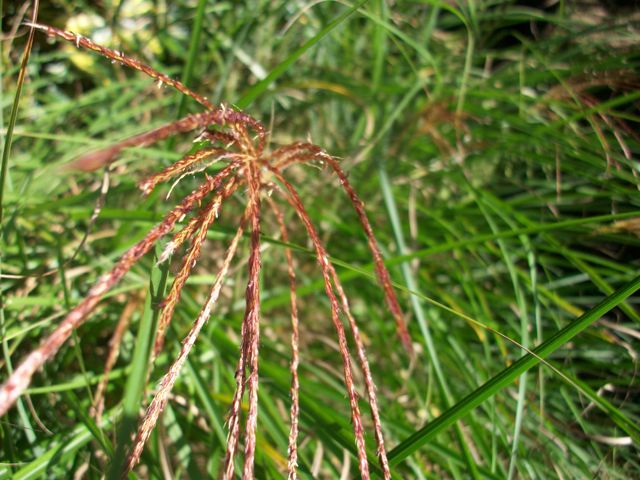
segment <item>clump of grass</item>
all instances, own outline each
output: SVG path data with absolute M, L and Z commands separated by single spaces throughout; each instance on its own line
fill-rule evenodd
M 637 332 L 638 318 L 638 103 L 637 12 L 596 2 L 550 2 L 543 8 L 522 7 L 520 2 L 359 2 L 350 8 L 335 2 L 315 2 L 296 11 L 290 2 L 172 2 L 169 9 L 130 10 L 146 1 L 82 7 L 56 0 L 42 12 L 42 21 L 76 31 L 79 17 L 95 19 L 93 29 L 80 32 L 118 49 L 146 57 L 155 70 L 197 87 L 217 107 L 222 98 L 268 122 L 267 135 L 276 146 L 307 137 L 339 157 L 365 204 L 414 340 L 415 360 L 408 369 L 384 303 L 358 217 L 346 195 L 338 195 L 316 159 L 283 170 L 304 203 L 356 318 L 366 320 L 361 332 L 376 390 L 390 471 L 399 478 L 627 478 L 638 473 Z M 189 149 L 178 141 L 194 134 L 172 134 L 166 142 L 120 148 L 116 159 L 106 150 L 149 125 L 171 124 L 199 105 L 185 94 L 174 99 L 147 77 L 110 64 L 68 42 L 48 42 L 37 36 L 18 114 L 5 191 L 1 278 L 4 373 L 85 297 L 98 272 L 105 272 L 166 213 L 162 194 L 182 198 L 212 175 L 233 161 L 202 158 L 141 198 L 139 180 L 187 155 L 228 146 L 221 126 L 212 129 Z M 204 306 L 246 209 L 248 192 L 245 184 L 227 198 L 183 289 L 153 371 L 148 367 L 163 301 L 191 246 L 191 237 L 180 238 L 171 259 L 163 242 L 139 260 L 71 339 L 42 369 L 16 405 L 0 421 L 0 478 L 65 477 L 71 473 L 98 479 L 112 462 L 111 479 L 119 476 L 145 403 L 150 402 Z M 282 478 L 297 461 L 299 478 L 356 478 L 360 464 L 344 390 L 339 341 L 326 314 L 331 308 L 313 243 L 288 202 L 286 185 L 279 181 L 261 200 L 260 350 L 260 386 L 254 472 L 257 478 Z M 245 315 L 246 269 L 251 250 L 248 218 L 215 309 L 187 357 L 135 470 L 140 476 L 210 478 L 223 471 L 227 442 L 226 412 L 236 396 L 238 348 Z M 15 24 L 2 40 L 4 111 L 8 116 L 26 34 Z M 287 250 L 295 260 L 295 301 L 299 318 L 297 410 L 293 401 L 292 286 Z M 362 415 L 371 477 L 383 475 L 375 454 L 374 421 Z M 27 10 L 5 1 L 6 20 L 19 25 Z M 250 404 L 240 401 L 237 453 L 244 448 L 242 421 Z M 117 353 L 108 343 L 116 324 L 122 333 L 118 359 L 105 371 Z M 354 385 L 364 399 L 365 375 L 353 365 Z M 296 455 L 292 458 L 292 409 L 298 411 Z M 212 193 L 174 231 L 186 226 L 216 194 Z M 269 199 L 281 210 L 289 241 L 285 237 Z M 86 414 L 104 403 L 100 422 Z M 72 173 L 58 167 L 77 159 Z M 343 302 L 332 279 L 337 306 Z

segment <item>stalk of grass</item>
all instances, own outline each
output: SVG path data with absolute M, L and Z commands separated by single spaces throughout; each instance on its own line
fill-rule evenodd
M 206 0 L 199 0 L 195 12 L 195 17 L 191 26 L 191 34 L 187 59 L 181 78 L 182 83 L 186 85 L 191 84 L 194 70 L 201 50 L 201 39 L 206 10 Z M 187 97 L 181 95 L 179 102 L 177 113 L 177 118 L 181 118 L 185 113 Z
M 35 31 L 31 27 L 25 46 L 19 70 L 15 93 L 4 139 L 0 169 L 0 241 L 4 241 L 5 233 L 4 211 L 5 199 L 5 190 L 7 181 L 9 160 L 10 159 L 14 132 L 28 63 L 34 41 Z M 3 289 L 0 289 L 0 334 L 2 338 L 2 348 L 4 361 L 9 375 L 13 374 L 13 368 L 6 337 L 5 314 L 5 295 Z M 20 400 L 18 407 L 20 419 L 25 431 L 27 438 L 31 444 L 36 443 L 32 425 L 26 412 L 25 404 Z M 37 20 L 39 9 L 39 0 L 35 0 L 32 9 L 32 22 Z M 8 444 L 14 444 L 9 429 L 6 434 Z M 0 265 L 3 262 L 3 256 L 0 250 Z M 36 446 L 36 450 L 39 454 L 42 450 Z M 0 266 L 0 275 L 3 270 Z
M 443 371 L 436 346 L 426 317 L 417 296 L 411 295 L 411 302 L 413 310 L 425 343 L 425 350 L 434 370 L 438 386 L 445 402 L 445 407 L 450 408 L 453 404 L 453 397 Z M 380 162 L 378 171 L 381 188 L 398 248 L 401 255 L 406 254 L 407 250 L 395 202 L 386 172 L 384 162 Z M 462 425 L 458 423 L 455 427 L 455 433 L 457 441 L 463 453 L 467 469 L 473 478 L 479 478 L 476 462 L 472 456 L 463 433 Z M 401 267 L 404 279 L 409 290 L 413 292 L 419 291 L 414 277 L 407 263 L 402 263 Z
M 0 168 L 0 225 L 4 225 L 4 195 L 7 178 L 9 161 L 13 139 L 13 135 L 17 119 L 22 92 L 25 79 L 27 66 L 33 45 L 35 34 L 35 29 L 31 26 L 28 36 L 21 62 L 20 68 L 16 85 L 16 90 L 7 126 L 7 130 L 4 139 L 2 158 L 2 162 Z M 39 0 L 35 0 L 32 11 L 32 21 L 34 24 L 37 20 L 39 8 Z

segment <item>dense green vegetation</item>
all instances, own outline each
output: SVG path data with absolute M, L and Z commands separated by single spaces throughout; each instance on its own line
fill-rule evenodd
M 403 349 L 373 272 L 368 244 L 348 199 L 330 170 L 317 164 L 288 170 L 324 241 L 346 289 L 366 343 L 380 404 L 383 428 L 394 478 L 631 478 L 639 475 L 640 410 L 638 382 L 640 209 L 638 12 L 630 7 L 607 10 L 604 2 L 557 2 L 544 10 L 510 1 L 227 2 L 175 1 L 76 2 L 57 0 L 42 5 L 38 21 L 77 32 L 125 52 L 182 81 L 213 102 L 234 105 L 268 124 L 274 146 L 309 138 L 338 158 L 365 204 L 406 314 L 417 354 L 412 363 Z M 1 62 L 2 145 L 12 119 L 16 123 L 11 149 L 5 151 L 1 266 L 0 381 L 87 292 L 94 281 L 202 180 L 201 174 L 184 178 L 166 200 L 170 185 L 143 199 L 136 183 L 190 151 L 194 134 L 182 135 L 148 147 L 126 149 L 110 167 L 84 171 L 64 167 L 79 155 L 199 110 L 198 104 L 148 78 L 67 43 L 37 33 L 16 117 L 11 114 L 27 29 L 17 24 L 31 15 L 17 2 L 3 2 Z M 164 285 L 175 275 L 180 258 L 159 267 L 148 254 L 102 302 L 91 318 L 35 378 L 28 392 L 0 422 L 0 478 L 66 478 L 85 471 L 83 478 L 100 478 L 112 462 L 118 466 L 139 413 L 177 353 L 218 270 L 225 249 L 242 215 L 247 192 L 238 191 L 222 212 L 180 302 L 163 351 L 148 376 L 149 342 Z M 179 377 L 171 399 L 135 473 L 140 478 L 217 478 L 226 447 L 225 416 L 234 393 L 249 245 L 245 237 L 220 300 Z M 301 364 L 300 478 L 358 478 L 358 471 L 338 348 L 320 272 L 307 237 L 294 212 L 286 211 L 299 285 Z M 257 478 L 281 478 L 286 468 L 289 398 L 290 319 L 287 268 L 275 218 L 264 214 Z M 98 426 L 88 413 L 109 352 L 109 340 L 122 316 L 131 319 L 107 387 L 104 423 Z M 361 376 L 357 375 L 373 475 L 379 475 Z

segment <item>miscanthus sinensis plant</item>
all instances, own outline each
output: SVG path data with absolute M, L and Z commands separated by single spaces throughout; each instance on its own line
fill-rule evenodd
M 410 354 L 412 346 L 399 304 L 363 205 L 337 160 L 315 144 L 297 141 L 271 150 L 265 125 L 243 112 L 224 105 L 216 106 L 180 82 L 121 52 L 104 47 L 81 35 L 36 23 L 26 23 L 28 27 L 65 40 L 143 73 L 157 81 L 159 87 L 166 85 L 195 100 L 204 110 L 86 155 L 76 160 L 78 166 L 109 164 L 124 148 L 150 145 L 176 134 L 194 131 L 205 144 L 159 172 L 141 181 L 139 187 L 144 195 L 149 195 L 159 183 L 177 181 L 188 175 L 198 175 L 202 183 L 165 215 L 164 219 L 124 254 L 112 269 L 100 277 L 84 298 L 34 350 L 26 356 L 0 388 L 0 415 L 4 415 L 30 384 L 32 377 L 89 317 L 101 300 L 162 237 L 172 235 L 157 262 L 162 263 L 186 246 L 179 270 L 163 300 L 154 342 L 152 360 L 160 354 L 176 305 L 198 259 L 210 228 L 223 212 L 223 205 L 237 191 L 245 193 L 246 205 L 209 294 L 182 345 L 180 353 L 160 382 L 157 391 L 142 418 L 122 472 L 123 477 L 135 467 L 166 403 L 180 371 L 202 328 L 211 315 L 244 231 L 249 232 L 251 241 L 245 298 L 246 304 L 242 323 L 240 353 L 236 369 L 236 388 L 228 416 L 227 448 L 222 478 L 234 478 L 235 459 L 241 436 L 244 440 L 244 462 L 242 478 L 253 479 L 258 404 L 260 327 L 261 219 L 268 214 L 274 215 L 283 241 L 288 242 L 288 232 L 280 204 L 283 200 L 294 210 L 307 232 L 320 267 L 342 358 L 344 378 L 358 454 L 359 470 L 363 478 L 369 478 L 369 464 L 365 443 L 363 422 L 356 390 L 345 321 L 348 325 L 365 385 L 373 424 L 377 453 L 384 478 L 391 478 L 385 447 L 375 387 L 361 335 L 343 288 L 319 235 L 296 188 L 285 176 L 284 171 L 293 164 L 316 163 L 334 172 L 356 211 L 373 257 L 376 272 L 403 345 Z M 290 479 L 296 478 L 299 407 L 299 322 L 296 300 L 296 275 L 291 251 L 287 249 L 286 254 L 291 300 L 291 407 L 287 470 Z M 94 398 L 93 415 L 99 420 L 103 409 L 104 384 L 116 357 L 118 344 L 124 332 L 118 329 L 104 377 Z M 248 405 L 243 436 L 241 403 L 246 392 Z M 225 165 L 211 176 L 206 170 L 214 164 Z

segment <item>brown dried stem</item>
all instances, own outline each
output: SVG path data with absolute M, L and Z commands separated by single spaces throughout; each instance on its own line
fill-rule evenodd
M 296 295 L 296 278 L 291 249 L 285 246 L 285 255 L 287 263 L 290 287 L 291 320 L 292 328 L 291 342 L 292 354 L 290 369 L 292 378 L 290 392 L 291 397 L 290 418 L 291 425 L 290 429 L 288 449 L 288 480 L 297 480 L 297 446 L 299 411 L 299 380 L 298 376 L 299 354 L 299 324 Z M 280 229 L 282 242 L 288 243 L 289 239 L 287 230 L 283 215 L 280 209 L 274 201 L 270 197 L 266 197 L 276 217 Z
M 209 318 L 213 307 L 217 301 L 231 262 L 236 253 L 239 241 L 243 234 L 244 222 L 242 222 L 228 248 L 220 271 L 216 277 L 208 298 L 190 331 L 183 341 L 183 345 L 179 355 L 161 381 L 156 395 L 148 407 L 137 432 L 133 447 L 128 457 L 122 478 L 126 478 L 128 472 L 132 470 L 139 461 L 145 444 L 167 402 L 168 397 L 174 385 L 178 375 L 203 326 Z
M 28 355 L 0 388 L 0 416 L 4 415 L 30 383 L 33 375 L 46 361 L 54 355 L 65 342 L 74 330 L 82 324 L 98 303 L 103 295 L 113 287 L 143 255 L 147 253 L 159 238 L 166 234 L 192 209 L 195 204 L 220 185 L 232 171 L 231 165 L 220 171 L 215 177 L 207 177 L 206 181 L 189 195 L 176 207 L 167 214 L 161 223 L 157 225 L 140 241 L 125 253 L 111 271 L 101 276 L 88 293 L 84 300 L 72 310 L 52 333 L 42 341 L 40 345 Z
M 369 479 L 369 470 L 361 415 L 358 404 L 357 395 L 353 380 L 352 370 L 347 341 L 343 325 L 339 317 L 340 306 L 332 288 L 330 266 L 327 253 L 295 188 L 282 175 L 279 170 L 273 167 L 268 167 L 280 183 L 284 185 L 288 192 L 287 199 L 303 223 L 316 251 L 316 255 L 322 271 L 326 295 L 330 302 L 333 322 L 338 335 L 339 347 L 343 362 L 345 385 L 348 393 L 351 410 L 351 415 L 358 454 L 359 470 L 363 479 Z

